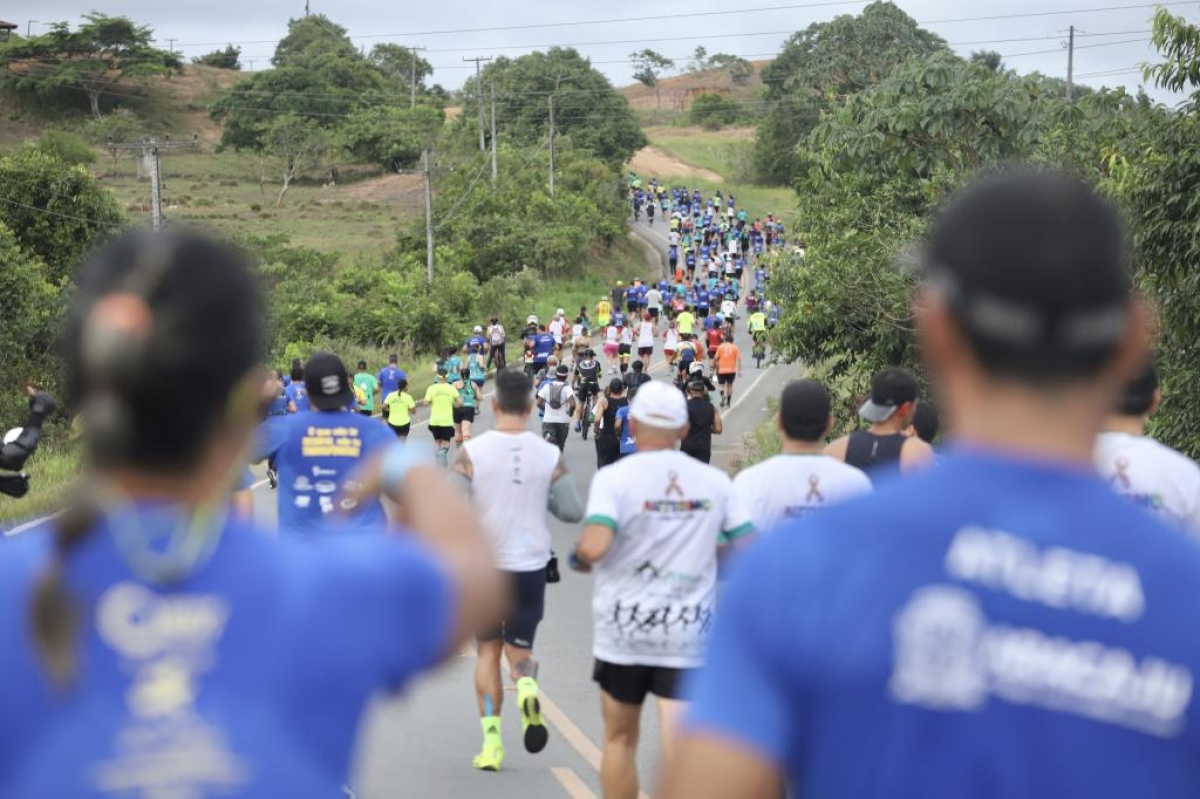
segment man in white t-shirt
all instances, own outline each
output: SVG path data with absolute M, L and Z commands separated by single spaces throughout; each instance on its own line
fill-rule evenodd
M 540 388 L 537 394 L 537 405 L 544 413 L 542 426 L 543 438 L 563 451 L 569 434 L 569 428 L 575 412 L 576 402 L 574 391 L 568 383 L 570 368 L 563 364 L 557 367 L 554 379 Z
M 543 615 L 548 563 L 551 559 L 551 536 L 546 517 L 547 510 L 562 521 L 579 522 L 584 511 L 562 453 L 527 429 L 534 399 L 530 378 L 518 369 L 497 372 L 493 402 L 495 421 L 493 430 L 463 444 L 452 472 L 468 482 L 494 551 L 495 563 L 509 585 L 512 605 L 499 627 L 479 633 L 475 685 L 483 735 L 483 748 L 472 764 L 479 770 L 499 771 L 504 757 L 501 728 L 503 689 L 500 665 L 501 654 L 506 655 L 516 687 L 525 747 L 531 753 L 540 752 L 547 743 L 547 730 L 540 712 L 536 663 L 531 656 L 535 635 Z
M 872 492 L 872 483 L 864 472 L 824 453 L 824 443 L 834 423 L 831 413 L 831 397 L 826 387 L 817 381 L 801 380 L 789 384 L 782 393 L 777 421 L 783 440 L 781 454 L 740 472 L 733 481 L 734 491 L 751 514 L 756 530 L 766 533 L 782 523 Z
M 1200 538 L 1200 467 L 1189 458 L 1146 435 L 1146 420 L 1157 411 L 1162 400 L 1155 369 L 1151 365 L 1139 379 L 1127 387 L 1116 411 L 1108 420 L 1097 441 L 1095 460 L 1098 471 L 1114 490 L 1172 525 Z
M 547 332 L 554 338 L 556 350 L 561 350 L 563 342 L 568 326 L 564 311 L 559 309 L 547 328 Z
M 716 605 L 718 549 L 754 530 L 725 473 L 679 452 L 677 447 L 687 431 L 688 411 L 682 392 L 666 383 L 654 381 L 642 385 L 632 403 L 629 416 L 639 452 L 599 471 L 591 483 L 585 531 L 571 559 L 573 569 L 596 572 L 593 597 L 595 680 L 601 687 L 605 733 L 600 779 L 605 797 L 637 797 L 636 751 L 642 706 L 648 693 L 657 696 L 664 755 L 668 760 L 677 718 L 682 708 L 680 685 L 686 674 L 702 665 L 704 645 Z

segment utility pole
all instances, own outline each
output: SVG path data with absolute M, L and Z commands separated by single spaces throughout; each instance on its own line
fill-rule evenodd
M 555 198 L 555 127 L 554 104 L 554 95 L 550 93 L 549 98 L 549 188 L 551 197 Z
M 432 287 L 434 276 L 434 257 L 435 253 L 432 202 L 431 171 L 432 165 L 432 148 L 426 148 L 424 152 L 423 176 L 425 203 L 425 213 L 427 248 L 427 280 L 430 287 Z
M 493 188 L 496 186 L 498 177 L 498 158 L 496 106 L 495 86 L 494 81 L 491 85 L 491 132 L 491 180 Z
M 1074 58 L 1075 40 L 1075 26 L 1069 26 L 1068 55 L 1068 68 L 1066 90 L 1066 100 L 1071 103 L 1073 99 Z
M 35 23 L 42 24 L 41 21 L 35 20 L 29 20 L 27 23 L 27 32 L 26 39 L 31 38 L 31 26 Z
M 158 231 L 163 227 L 164 221 L 162 202 L 161 150 L 190 149 L 199 149 L 198 136 L 194 135 L 190 141 L 172 142 L 169 135 L 161 142 L 154 136 L 144 137 L 141 142 L 116 142 L 109 140 L 106 148 L 111 152 L 134 150 L 140 152 L 139 177 L 147 170 L 151 184 L 151 207 L 153 228 Z
M 178 38 L 168 38 L 169 47 L 169 51 L 173 56 L 174 52 L 174 43 Z
M 414 46 L 410 48 L 411 56 L 411 71 L 410 88 L 411 92 L 410 105 L 410 109 L 415 108 L 416 96 L 417 74 L 417 52 L 426 49 L 425 47 L 418 47 Z
M 486 151 L 484 129 L 485 125 L 484 120 L 483 92 L 481 82 L 481 63 L 493 61 L 492 57 L 480 57 L 468 58 L 464 57 L 462 61 L 467 62 L 474 61 L 476 65 L 477 75 L 476 93 L 478 102 L 479 130 L 479 148 L 481 152 Z

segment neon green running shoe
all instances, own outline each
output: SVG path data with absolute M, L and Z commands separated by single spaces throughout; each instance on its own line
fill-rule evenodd
M 548 732 L 541 714 L 537 681 L 531 677 L 523 677 L 517 681 L 518 700 L 521 716 L 525 748 L 530 753 L 538 753 L 546 747 L 548 740 Z
M 504 758 L 505 752 L 502 740 L 500 718 L 492 716 L 480 719 L 484 735 L 483 745 L 479 754 L 473 758 L 473 767 L 478 770 L 494 772 L 500 771 Z

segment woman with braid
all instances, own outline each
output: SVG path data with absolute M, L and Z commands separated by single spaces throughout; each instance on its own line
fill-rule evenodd
M 73 797 L 226 796 L 325 797 L 343 795 L 358 720 L 368 698 L 378 690 L 397 690 L 453 652 L 470 633 L 492 622 L 488 609 L 499 605 L 492 560 L 477 520 L 455 488 L 404 448 L 387 449 L 362 476 L 362 495 L 382 490 L 399 503 L 406 526 L 394 534 L 309 540 L 261 535 L 228 511 L 227 500 L 261 410 L 264 309 L 249 267 L 236 250 L 190 233 L 135 233 L 112 243 L 81 271 L 64 341 L 71 404 L 88 415 L 88 465 L 82 489 L 66 513 L 0 549 L 0 796 Z M 347 439 L 312 440 L 311 448 L 353 446 Z

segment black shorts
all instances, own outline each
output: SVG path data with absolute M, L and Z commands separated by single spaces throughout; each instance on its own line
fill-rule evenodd
M 645 359 L 651 357 L 653 353 L 653 346 L 649 347 L 639 347 L 638 352 L 639 358 Z
M 722 373 L 718 375 L 718 384 L 723 386 L 726 385 L 733 385 L 736 377 L 736 373 Z
M 403 425 L 393 425 L 389 422 L 390 429 L 399 437 L 404 437 L 410 434 L 411 428 L 411 422 Z
M 474 423 L 475 419 L 476 409 L 473 407 L 464 407 L 455 407 L 453 413 L 454 423 L 459 424 L 466 422 Z
M 373 415 L 373 411 L 366 409 L 359 409 L 358 412 L 361 415 L 369 417 Z
M 660 316 L 661 308 L 655 307 L 649 307 L 648 311 L 652 319 L 658 319 Z
M 717 348 L 711 347 L 707 349 L 707 355 L 709 360 L 715 359 L 717 351 Z
M 648 693 L 664 699 L 682 699 L 683 682 L 691 670 L 655 666 L 619 665 L 596 659 L 594 663 L 593 680 L 598 683 L 602 691 L 613 699 L 623 704 L 642 705 Z
M 697 312 L 699 317 L 703 319 L 709 316 L 709 308 L 699 308 Z
M 632 301 L 627 301 L 626 307 L 629 314 L 636 314 L 638 306 L 637 299 Z
M 542 427 L 543 439 L 549 443 L 553 444 L 561 450 L 564 450 L 566 442 L 569 436 L 569 423 L 561 422 L 550 423 L 548 422 L 543 422 Z
M 454 430 L 453 426 L 435 426 L 431 425 L 429 428 L 433 438 L 437 441 L 451 441 L 454 437 Z
M 631 354 L 631 349 L 632 345 L 628 344 L 620 344 L 618 347 L 618 355 L 627 355 Z
M 512 603 L 508 613 L 499 625 L 477 636 L 479 641 L 486 642 L 503 638 L 506 643 L 517 648 L 532 649 L 538 626 L 544 615 L 544 604 L 546 585 L 546 568 L 525 572 L 512 572 L 502 571 L 501 575 L 508 580 Z

